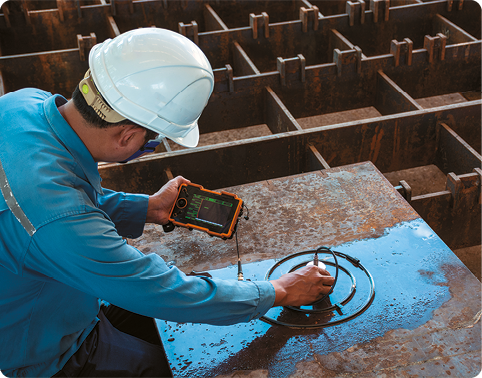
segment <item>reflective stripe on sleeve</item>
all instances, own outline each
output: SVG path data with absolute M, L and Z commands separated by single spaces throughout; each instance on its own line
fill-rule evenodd
M 11 211 L 30 236 L 32 236 L 37 231 L 25 214 L 16 200 L 7 179 L 6 174 L 0 160 L 0 190 L 4 198 L 7 205 Z

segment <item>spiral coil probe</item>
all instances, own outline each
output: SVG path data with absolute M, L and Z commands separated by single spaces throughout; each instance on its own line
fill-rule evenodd
M 313 261 L 317 262 L 320 254 L 326 254 L 331 255 L 327 258 L 333 257 L 334 262 L 324 260 L 325 264 L 335 267 L 335 279 L 330 292 L 308 306 L 299 306 L 301 307 L 287 306 L 283 307 L 284 312 L 290 312 L 283 315 L 291 319 L 297 313 L 305 315 L 299 319 L 307 319 L 306 314 L 315 316 L 312 322 L 302 323 L 298 323 L 287 321 L 282 321 L 266 315 L 261 317 L 260 320 L 272 325 L 284 326 L 295 329 L 313 329 L 326 327 L 336 325 L 352 319 L 364 312 L 370 305 L 373 301 L 375 296 L 375 284 L 372 276 L 366 268 L 361 264 L 359 259 L 337 251 L 333 251 L 329 248 L 321 246 L 315 250 L 310 250 L 299 252 L 289 255 L 275 263 L 267 273 L 264 280 L 270 280 L 275 270 L 284 264 L 290 261 L 306 255 L 314 255 L 313 259 L 301 261 L 297 263 L 287 271 L 292 272 L 305 266 L 308 262 Z M 353 299 L 357 292 L 357 286 L 354 274 L 347 268 L 339 264 L 338 258 L 350 263 L 353 267 L 361 270 L 367 278 L 369 285 L 369 289 L 363 302 L 350 311 L 346 312 L 345 306 Z M 324 305 L 334 291 L 338 280 L 340 271 L 347 275 L 351 283 L 349 292 L 343 299 L 333 304 Z M 321 314 L 321 321 L 316 316 Z

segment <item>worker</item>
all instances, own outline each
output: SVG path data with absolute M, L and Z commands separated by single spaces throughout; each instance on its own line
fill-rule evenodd
M 145 255 L 127 243 L 123 237 L 136 238 L 142 234 L 145 223 L 166 224 L 180 185 L 189 181 L 181 176 L 174 178 L 153 195 L 127 194 L 102 188 L 97 162 L 122 162 L 149 150 L 164 136 L 183 146 L 195 147 L 199 140 L 198 120 L 213 90 L 215 77 L 207 58 L 193 42 L 177 33 L 157 28 L 145 28 L 127 32 L 93 47 L 89 55 L 89 69 L 69 100 L 37 89 L 22 89 L 0 97 L 0 190 L 0 369 L 5 376 L 20 377 L 172 376 L 152 318 L 174 321 L 226 325 L 258 319 L 273 306 L 306 304 L 314 301 L 330 290 L 334 278 L 325 270 L 312 266 L 287 274 L 276 280 L 256 282 L 218 279 L 186 275 L 174 266 L 168 266 L 158 254 Z

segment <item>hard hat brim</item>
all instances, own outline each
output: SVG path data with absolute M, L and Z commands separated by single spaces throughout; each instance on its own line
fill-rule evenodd
M 199 141 L 199 131 L 198 126 L 196 121 L 196 126 L 190 130 L 188 134 L 183 137 L 171 137 L 167 136 L 167 138 L 184 147 L 192 148 L 197 146 Z

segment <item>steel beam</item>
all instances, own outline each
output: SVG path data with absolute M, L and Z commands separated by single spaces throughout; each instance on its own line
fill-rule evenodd
M 298 0 L 288 1 L 136 1 L 100 1 L 96 5 L 58 0 L 54 9 L 43 9 L 38 2 L 9 3 L 0 14 L 0 72 L 3 79 L 0 91 L 6 93 L 28 86 L 40 87 L 68 98 L 87 68 L 86 59 L 94 37 L 98 43 L 134 28 L 156 26 L 178 31 L 178 25 L 207 55 L 215 71 L 214 92 L 199 122 L 201 134 L 211 134 L 233 130 L 242 133 L 245 128 L 266 124 L 273 135 L 202 147 L 191 150 L 173 151 L 167 143 L 156 154 L 126 165 L 102 164 L 101 169 L 105 185 L 124 190 L 154 192 L 165 181 L 153 172 L 169 170 L 173 175 L 182 174 L 213 189 L 371 160 L 383 173 L 435 163 L 445 174 L 453 174 L 465 183 L 464 175 L 473 175 L 473 169 L 480 168 L 481 142 L 480 122 L 481 46 L 480 10 L 474 1 L 369 1 L 335 2 Z M 413 205 L 443 232 L 456 221 L 462 222 L 462 210 L 427 211 L 434 206 L 444 206 L 447 193 L 412 198 Z M 469 102 L 423 109 L 419 99 L 454 93 L 461 93 Z M 345 121 L 336 114 L 343 112 L 359 113 L 367 107 L 378 115 L 365 120 Z M 470 219 L 462 224 L 473 225 L 477 214 L 469 205 L 457 205 L 459 209 L 466 209 Z M 450 199 L 458 192 L 465 198 L 466 190 L 452 189 Z M 311 117 L 310 129 L 303 129 L 306 117 Z M 331 123 L 323 127 L 322 117 L 331 117 Z M 476 240 L 474 230 L 467 240 Z M 455 238 L 449 237 L 449 244 L 456 245 Z

